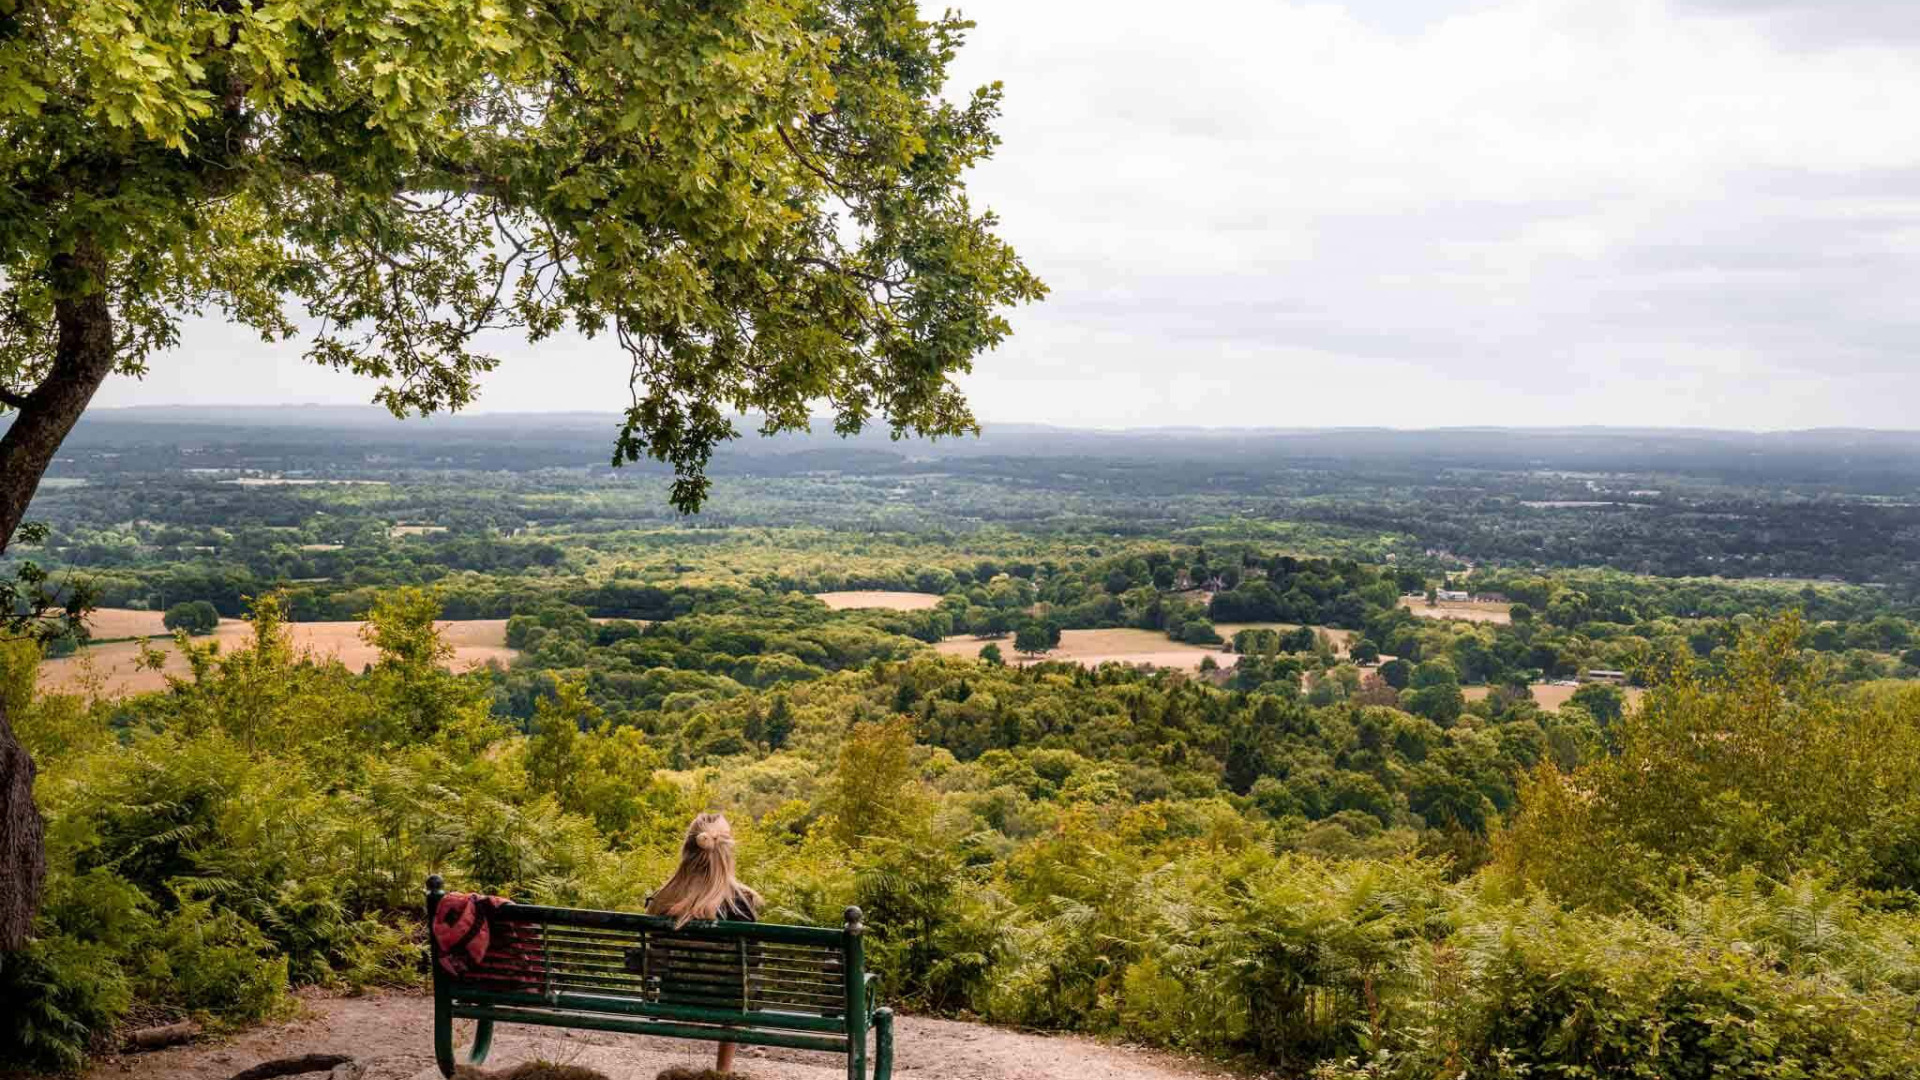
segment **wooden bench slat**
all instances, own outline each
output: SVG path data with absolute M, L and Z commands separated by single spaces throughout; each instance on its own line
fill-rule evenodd
M 719 1025 L 705 1026 L 689 1023 L 599 1015 L 583 1012 L 497 1006 L 467 1006 L 454 1009 L 454 1015 L 459 1018 L 565 1027 L 633 1034 L 673 1037 L 844 1053 L 850 1049 L 847 1037 L 739 1028 Z
M 602 1011 L 628 1015 L 653 1016 L 690 1022 L 719 1023 L 742 1030 L 764 1027 L 821 1032 L 845 1033 L 844 1021 L 815 1013 L 778 1009 L 757 1009 L 740 1012 L 722 1021 L 715 1019 L 707 1007 L 607 996 L 590 989 L 562 989 L 553 997 L 537 992 L 476 991 L 455 995 L 456 1008 L 465 1003 L 582 1012 Z
M 471 983 L 536 986 L 565 983 L 619 990 L 639 996 L 657 996 L 664 993 L 696 994 L 720 1000 L 738 1000 L 740 984 L 737 971 L 725 977 L 704 977 L 677 972 L 645 979 L 621 969 L 599 973 L 563 967 L 482 965 L 454 984 L 456 994 L 460 986 Z M 799 983 L 761 978 L 750 972 L 747 983 L 750 999 L 776 998 L 817 1006 L 838 1006 L 844 1003 L 844 987 L 823 983 Z
M 516 903 L 498 908 L 494 913 L 495 920 L 519 924 L 545 923 L 552 926 L 585 927 L 606 930 L 642 930 L 658 932 L 675 932 L 671 919 L 659 916 Z M 844 944 L 845 932 L 840 930 L 776 923 L 712 921 L 686 924 L 704 935 L 726 938 L 742 937 L 783 943 L 834 948 Z
M 542 1000 L 548 991 L 583 995 L 605 1000 L 620 1000 L 646 1004 L 693 1006 L 708 1013 L 721 1012 L 749 1017 L 770 1007 L 775 1011 L 820 1017 L 840 1017 L 844 1011 L 842 1001 L 780 993 L 756 994 L 744 1005 L 739 994 L 703 993 L 686 990 L 663 992 L 633 986 L 611 986 L 581 977 L 553 980 L 525 987 L 504 981 L 490 986 L 470 985 L 451 990 L 450 995 L 455 1001 L 480 1000 L 489 995 L 498 994 Z
M 729 992 L 736 991 L 741 984 L 740 969 L 689 970 L 677 967 L 664 969 L 658 974 L 644 977 L 624 967 L 617 968 L 599 965 L 522 963 L 518 964 L 482 964 L 461 981 L 506 981 L 536 983 L 544 979 L 567 978 L 585 980 L 608 986 L 632 986 L 638 991 L 650 985 L 687 984 L 710 985 Z M 844 984 L 772 976 L 750 967 L 746 974 L 746 984 L 756 993 L 773 993 L 836 1001 L 844 998 Z
M 732 942 L 709 942 L 684 937 L 671 930 L 658 930 L 627 932 L 607 932 L 555 925 L 535 926 L 525 926 L 527 932 L 538 931 L 548 940 L 577 945 L 623 948 L 632 947 L 647 941 L 686 941 L 689 945 L 714 951 L 724 951 L 732 948 Z M 840 959 L 844 952 L 843 947 L 755 940 L 754 944 L 765 951 L 796 959 L 826 962 Z M 777 924 L 735 924 L 746 926 L 772 927 Z M 689 924 L 696 930 L 700 924 Z
M 569 927 L 546 927 L 547 940 L 569 947 L 602 947 L 620 950 L 640 946 L 650 941 L 672 940 L 671 934 L 662 932 L 623 934 L 585 932 Z M 839 966 L 845 962 L 842 948 L 787 944 L 756 940 L 755 947 L 765 956 L 800 965 Z M 730 950 L 731 943 L 715 943 L 713 951 Z M 769 926 L 775 924 L 740 924 Z
M 744 1004 L 738 991 L 718 990 L 709 993 L 687 985 L 676 988 L 653 988 L 629 982 L 618 984 L 589 976 L 571 976 L 533 982 L 502 979 L 456 986 L 448 992 L 455 1001 L 478 999 L 487 994 L 531 995 L 537 999 L 550 990 L 648 1003 L 697 1005 L 706 1011 L 752 1015 L 767 1005 L 778 1005 L 780 1010 L 818 1017 L 838 1017 L 845 1012 L 845 1001 L 822 995 L 798 994 L 781 990 L 756 990 Z
M 598 963 L 613 967 L 625 967 L 628 953 L 634 949 L 647 949 L 677 965 L 684 963 L 693 966 L 707 965 L 737 970 L 738 958 L 732 951 L 685 950 L 655 942 L 646 942 L 620 949 L 585 948 L 576 944 L 550 941 L 538 947 L 548 958 L 580 963 Z M 823 982 L 839 983 L 843 964 L 828 962 L 812 965 L 795 962 L 786 958 L 765 956 L 756 949 L 749 954 L 749 963 L 754 969 L 802 977 L 814 977 Z
M 662 994 L 689 993 L 721 998 L 730 997 L 736 999 L 741 997 L 742 983 L 737 979 L 732 981 L 698 978 L 681 978 L 662 976 L 655 982 Z M 755 996 L 768 994 L 833 1004 L 844 1003 L 844 993 L 832 993 L 819 989 L 802 988 L 764 983 L 748 983 L 749 991 Z

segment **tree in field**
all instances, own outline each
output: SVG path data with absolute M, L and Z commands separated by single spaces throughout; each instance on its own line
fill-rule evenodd
M 1023 625 L 1015 632 L 1014 647 L 1016 651 L 1031 657 L 1047 652 L 1052 646 L 1047 628 L 1042 623 L 1030 622 Z
M 990 666 L 1004 666 L 1004 659 L 1002 651 L 997 644 L 990 642 L 979 650 L 979 659 Z
M 163 615 L 163 626 L 169 630 L 184 630 L 193 635 L 212 633 L 218 627 L 220 616 L 212 604 L 204 600 L 179 603 L 169 607 Z
M 1187 622 L 1181 627 L 1178 639 L 1186 644 L 1201 645 L 1218 644 L 1222 640 L 1212 623 L 1204 619 L 1194 619 Z
M 1582 686 L 1571 695 L 1570 702 L 1587 710 L 1602 727 L 1608 727 L 1620 721 L 1626 710 L 1626 694 L 1617 687 L 1600 683 L 1590 683 Z
M 1299 626 L 1285 633 L 1281 640 L 1281 650 L 1290 653 L 1304 653 L 1314 651 L 1318 641 L 1316 632 L 1311 626 Z
M 475 345 L 481 332 L 514 332 L 536 342 L 568 328 L 599 341 L 630 371 L 631 401 L 612 441 L 615 462 L 651 457 L 674 468 L 673 504 L 691 512 L 707 494 L 706 463 L 740 411 L 764 414 L 763 433 L 801 428 L 821 402 L 844 434 L 880 418 L 896 433 L 959 434 L 977 427 L 952 378 L 1009 333 L 1003 307 L 1038 298 L 1044 290 L 966 197 L 962 174 L 994 148 L 997 86 L 949 102 L 940 91 L 968 24 L 952 17 L 924 21 L 912 0 L 412 0 L 139 4 L 86 0 L 7 0 L 0 14 L 0 409 L 13 414 L 0 443 L 0 554 L 13 539 L 46 465 L 107 377 L 141 374 L 177 341 L 183 316 L 211 312 L 273 340 L 303 338 L 308 360 L 377 380 L 376 399 L 398 415 L 465 406 L 496 361 Z M 30 797 L 31 767 L 0 717 L 0 946 L 23 940 L 40 879 L 39 822 Z

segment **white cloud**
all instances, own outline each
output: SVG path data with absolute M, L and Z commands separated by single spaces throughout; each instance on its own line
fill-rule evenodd
M 969 382 L 983 415 L 1058 422 L 1427 423 L 1436 399 L 1496 403 L 1509 422 L 1713 423 L 1721 426 L 1902 425 L 1920 380 L 1901 377 L 1917 329 L 1907 314 L 1920 205 L 1920 132 L 1907 119 L 1920 104 L 1920 70 L 1912 53 L 1879 43 L 1812 50 L 1781 39 L 1773 22 L 1637 0 L 1468 4 L 1410 28 L 1389 5 L 1248 4 L 1193 0 L 1179 6 L 975 0 L 963 10 L 981 23 L 961 63 L 961 84 L 999 77 L 1007 83 L 1006 147 L 974 185 L 1005 216 L 1009 234 L 1056 289 L 1049 303 L 1016 316 L 1019 336 Z M 1061 416 L 1061 397 L 1027 390 L 1088 359 L 1115 378 L 1072 396 L 1078 416 Z M 1868 396 L 1861 373 L 1898 377 L 1904 395 Z M 1792 379 L 1796 394 L 1752 393 L 1734 383 L 1764 387 Z M 1197 370 L 1217 392 L 1194 393 Z

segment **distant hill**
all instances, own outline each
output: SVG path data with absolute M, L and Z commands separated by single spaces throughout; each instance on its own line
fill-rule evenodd
M 994 460 L 1021 461 L 1024 473 L 1043 460 L 1066 472 L 1096 470 L 1132 463 L 1160 469 L 1176 464 L 1250 472 L 1360 464 L 1428 473 L 1436 469 L 1556 470 L 1574 472 L 1705 475 L 1738 482 L 1812 483 L 1870 491 L 1910 492 L 1920 484 L 1920 432 L 1831 429 L 1761 433 L 1699 429 L 1458 427 L 1415 430 L 1377 428 L 1289 429 L 1158 428 L 1111 431 L 1024 424 L 986 424 L 980 438 L 892 440 L 883 428 L 842 439 L 824 419 L 810 432 L 757 437 L 755 418 L 740 418 L 743 437 L 720 451 L 712 471 L 780 474 L 821 470 L 920 471 L 965 463 L 969 471 L 990 470 Z M 89 411 L 69 439 L 53 476 L 105 453 L 123 469 L 129 452 L 168 449 L 230 467 L 285 468 L 318 457 L 342 468 L 355 462 L 428 468 L 526 469 L 606 466 L 620 418 L 614 413 L 483 413 L 398 420 L 378 408 L 347 406 L 218 407 L 149 406 Z

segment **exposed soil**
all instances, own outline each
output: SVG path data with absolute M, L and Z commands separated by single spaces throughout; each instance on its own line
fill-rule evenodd
M 350 998 L 311 998 L 297 1020 L 263 1026 L 229 1038 L 98 1060 L 85 1077 L 94 1080 L 225 1080 L 265 1060 L 329 1052 L 350 1055 L 366 1068 L 363 1080 L 440 1080 L 432 1055 L 432 1001 L 416 993 Z M 897 1021 L 895 1075 L 907 1080 L 1225 1080 L 1239 1075 L 1207 1063 L 1191 1062 L 1160 1052 L 1110 1045 L 1079 1037 L 1031 1035 L 969 1023 L 904 1016 Z M 665 1068 L 711 1066 L 713 1049 L 706 1044 L 647 1037 L 500 1025 L 487 1066 L 488 1071 L 538 1060 L 591 1068 L 614 1080 L 653 1080 Z M 735 1070 L 749 1080 L 830 1080 L 847 1076 L 843 1057 L 805 1052 L 743 1047 Z M 456 1030 L 456 1045 L 465 1046 L 471 1025 L 461 1023 Z
M 1419 617 L 1442 619 L 1456 619 L 1505 625 L 1511 622 L 1511 603 L 1491 603 L 1476 601 L 1442 601 L 1429 606 L 1424 599 L 1403 597 L 1399 605 Z
M 1543 711 L 1556 711 L 1567 703 L 1578 690 L 1579 686 L 1554 683 L 1534 683 L 1530 688 L 1533 699 Z M 1637 706 L 1646 693 L 1643 689 L 1636 687 L 1622 687 L 1629 706 Z M 1488 687 L 1470 687 L 1462 689 L 1464 697 L 1470 701 L 1487 697 L 1492 689 Z
M 1147 665 L 1158 668 L 1196 670 L 1204 657 L 1211 657 L 1220 668 L 1230 667 L 1239 661 L 1238 655 L 1222 652 L 1220 646 L 1194 646 L 1171 640 L 1163 632 L 1139 629 L 1116 628 L 1089 630 L 1064 630 L 1060 645 L 1036 658 L 1027 658 L 1015 652 L 1011 634 L 997 641 L 1006 663 L 1022 665 L 1045 661 L 1072 661 L 1092 668 L 1110 661 L 1135 666 Z M 967 635 L 958 635 L 944 640 L 934 647 L 941 654 L 974 657 L 990 640 Z
M 170 637 L 159 637 L 150 643 L 169 657 L 162 671 L 139 669 L 140 641 L 118 641 L 86 647 L 67 657 L 42 662 L 38 685 L 43 692 L 85 693 L 109 698 L 166 689 L 165 675 L 185 676 L 189 667 L 174 647 Z M 517 652 L 506 647 L 506 620 L 448 620 L 438 623 L 443 640 L 455 650 L 449 665 L 456 671 L 491 663 L 510 664 Z M 334 657 L 356 671 L 379 657 L 376 649 L 359 638 L 360 621 L 288 623 L 295 651 L 310 651 L 320 658 Z M 103 609 L 89 618 L 95 637 L 122 637 L 165 634 L 161 613 Z M 243 620 L 224 618 L 211 636 L 226 652 L 251 641 L 252 626 Z
M 163 612 L 120 608 L 97 608 L 87 613 L 83 620 L 90 634 L 97 639 L 114 639 L 164 635 L 170 633 L 163 626 Z
M 863 609 L 916 610 L 928 610 L 936 607 L 943 598 L 937 595 L 911 592 L 871 590 L 816 593 L 815 597 L 834 610 Z
M 1238 631 L 1245 629 L 1271 629 L 1286 632 L 1298 629 L 1300 624 L 1280 622 L 1254 622 L 1236 623 L 1215 623 L 1216 632 L 1226 639 L 1230 641 Z M 1315 632 L 1326 634 L 1337 649 L 1343 652 L 1357 634 L 1355 630 L 1338 628 L 1315 626 Z

